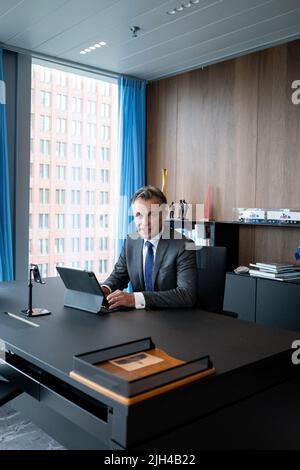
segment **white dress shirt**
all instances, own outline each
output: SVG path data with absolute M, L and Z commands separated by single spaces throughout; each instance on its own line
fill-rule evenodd
M 135 308 L 137 309 L 141 309 L 145 308 L 145 300 L 144 296 L 142 292 L 134 292 L 135 302 Z M 157 249 L 158 244 L 161 237 L 161 233 L 160 233 L 156 235 L 156 236 L 149 240 L 152 244 L 153 248 L 154 262 Z M 144 239 L 143 252 L 143 269 L 144 279 L 145 277 L 145 262 L 147 250 L 146 241 L 148 241 Z

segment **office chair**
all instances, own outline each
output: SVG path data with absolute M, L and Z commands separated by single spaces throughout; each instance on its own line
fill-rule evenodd
M 233 312 L 224 311 L 223 306 L 226 272 L 226 247 L 208 247 L 204 246 L 196 251 L 197 272 L 198 272 L 197 306 L 200 308 L 210 312 L 217 313 L 233 317 L 234 318 L 238 318 L 238 314 Z

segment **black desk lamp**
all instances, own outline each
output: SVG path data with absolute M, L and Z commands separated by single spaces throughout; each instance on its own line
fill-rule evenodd
M 29 273 L 29 280 L 28 282 L 29 294 L 28 309 L 25 309 L 21 310 L 21 313 L 29 317 L 35 317 L 45 315 L 52 313 L 48 310 L 43 308 L 32 308 L 32 290 L 33 286 L 32 281 L 32 276 L 33 274 L 34 281 L 41 284 L 45 284 L 41 277 L 39 269 L 37 264 L 30 264 Z

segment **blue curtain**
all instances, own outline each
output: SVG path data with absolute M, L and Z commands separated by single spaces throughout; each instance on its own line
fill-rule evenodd
M 137 189 L 145 184 L 145 147 L 146 125 L 146 83 L 143 81 L 120 77 L 118 81 L 118 121 L 119 137 L 118 148 L 120 175 L 119 184 L 119 195 L 120 197 L 118 206 L 116 259 L 119 255 L 125 238 L 128 233 L 135 230 L 130 207 L 130 200 L 132 196 Z
M 1 135 L 0 142 L 0 281 L 13 280 L 13 267 L 12 244 L 12 237 L 10 211 L 9 182 L 8 167 L 7 129 L 6 124 L 5 95 L 5 89 L 3 69 L 3 50 L 0 48 L 0 137 Z

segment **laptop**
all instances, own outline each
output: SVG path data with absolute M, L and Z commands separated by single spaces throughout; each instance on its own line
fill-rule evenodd
M 109 305 L 102 289 L 94 273 L 95 272 L 73 268 L 58 266 L 56 268 L 66 288 L 64 300 L 64 306 L 78 309 L 94 313 L 106 313 L 124 310 L 130 310 L 128 307 L 118 307 L 109 309 Z

